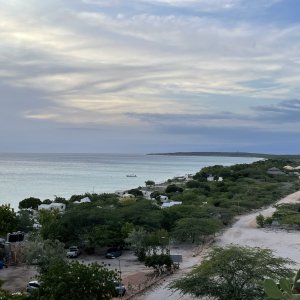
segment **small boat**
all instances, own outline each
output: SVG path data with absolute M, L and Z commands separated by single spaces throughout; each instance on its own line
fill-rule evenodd
M 127 174 L 126 177 L 137 177 L 137 175 L 135 174 Z

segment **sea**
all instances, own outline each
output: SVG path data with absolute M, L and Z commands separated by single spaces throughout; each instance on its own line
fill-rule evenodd
M 188 174 L 194 174 L 205 166 L 220 165 L 228 166 L 240 163 L 251 163 L 260 159 L 258 158 L 186 156 L 148 155 L 138 154 L 0 154 L 0 205 L 5 204 L 10 204 L 16 211 L 20 201 L 29 197 L 35 197 L 43 200 L 48 199 L 53 200 L 56 196 L 68 199 L 74 194 L 95 193 L 107 193 L 134 188 L 145 185 L 145 181 L 150 180 L 160 183 L 176 176 L 180 176 Z M 133 174 L 137 177 L 126 177 L 130 174 Z

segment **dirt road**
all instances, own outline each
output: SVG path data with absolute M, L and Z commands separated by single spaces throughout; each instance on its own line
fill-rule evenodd
M 281 230 L 267 230 L 256 228 L 256 216 L 260 213 L 266 216 L 270 216 L 275 211 L 275 207 L 270 207 L 264 210 L 240 217 L 239 220 L 218 239 L 217 244 L 222 245 L 235 244 L 245 246 L 268 248 L 274 251 L 274 254 L 282 257 L 289 258 L 295 261 L 300 268 L 300 233 L 296 231 L 294 232 L 289 232 Z M 300 191 L 287 196 L 277 203 L 289 203 L 298 201 L 300 198 Z
M 260 211 L 246 215 L 240 217 L 236 223 L 230 228 L 225 231 L 216 241 L 217 245 L 226 246 L 224 245 L 235 244 L 244 246 L 268 248 L 274 251 L 274 254 L 280 256 L 292 259 L 297 263 L 297 267 L 300 267 L 300 233 L 298 232 L 287 233 L 286 231 L 268 231 L 256 228 L 256 216 L 260 213 L 266 216 L 270 216 L 276 210 L 273 206 Z M 182 300 L 193 299 L 191 296 L 181 297 L 179 293 L 170 290 L 166 287 L 171 281 L 183 275 L 190 270 L 192 266 L 201 262 L 202 256 L 190 258 L 186 257 L 187 260 L 176 275 L 167 278 L 159 285 L 154 287 L 141 296 L 134 299 L 139 300 Z M 300 190 L 282 199 L 278 203 L 288 203 L 300 201 Z

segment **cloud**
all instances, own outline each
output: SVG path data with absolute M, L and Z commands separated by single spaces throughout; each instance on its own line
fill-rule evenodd
M 102 126 L 117 128 L 126 127 L 130 133 L 140 126 L 145 126 L 144 130 L 161 133 L 165 128 L 176 128 L 179 133 L 196 131 L 200 128 L 218 128 L 251 127 L 258 130 L 290 130 L 292 122 L 296 123 L 297 102 L 279 102 L 283 99 L 296 99 L 299 94 L 299 69 L 300 24 L 259 23 L 245 17 L 248 9 L 255 12 L 277 3 L 279 1 L 209 0 L 195 1 L 163 0 L 119 1 L 80 0 L 70 1 L 29 0 L 25 2 L 20 0 L 0 1 L 0 35 L 1 45 L 0 54 L 2 90 L 10 90 L 6 99 L 0 100 L 3 106 L 10 102 L 8 115 L 13 115 L 27 124 L 46 124 L 55 128 L 98 128 Z M 227 10 L 239 16 L 238 20 L 226 17 Z M 281 128 L 279 121 L 285 123 Z
M 286 124 L 290 124 L 290 127 L 293 128 L 293 131 L 296 130 L 295 124 L 299 124 L 296 126 L 300 126 L 299 113 L 300 115 L 300 100 L 296 99 L 288 100 L 280 102 L 275 105 L 264 105 L 253 107 L 253 109 L 257 114 L 256 118 L 273 124 L 277 124 L 283 126 L 284 128 Z
M 109 1 L 101 0 L 81 0 L 85 3 L 103 6 L 106 7 L 128 5 L 134 8 L 140 6 L 138 5 L 142 3 L 147 4 L 150 6 L 166 6 L 184 8 L 192 8 L 204 12 L 213 12 L 242 9 L 244 10 L 247 9 L 268 8 L 282 1 L 283 0 L 254 0 L 250 1 L 246 0 L 130 0 L 125 2 L 121 0 L 113 0 Z
M 221 134 L 225 131 L 234 134 L 235 131 L 244 132 L 298 132 L 298 126 L 300 126 L 299 114 L 300 108 L 300 100 L 294 99 L 296 100 L 287 100 L 271 106 L 260 106 L 252 107 L 248 113 L 239 113 L 225 112 L 214 113 L 208 112 L 200 114 L 164 114 L 160 113 L 156 114 L 152 113 L 127 113 L 128 117 L 137 119 L 142 122 L 147 124 L 151 124 L 155 126 L 160 130 L 164 132 L 166 131 L 178 134 L 200 134 L 210 128 L 209 132 L 214 132 L 217 136 L 217 133 Z

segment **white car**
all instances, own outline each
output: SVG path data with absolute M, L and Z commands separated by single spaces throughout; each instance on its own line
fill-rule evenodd
M 27 285 L 26 291 L 29 292 L 30 292 L 39 288 L 40 288 L 40 283 L 37 281 L 30 281 Z
M 81 252 L 80 251 L 78 247 L 76 246 L 71 246 L 68 251 L 67 253 L 67 257 L 70 258 L 75 258 L 79 256 Z

